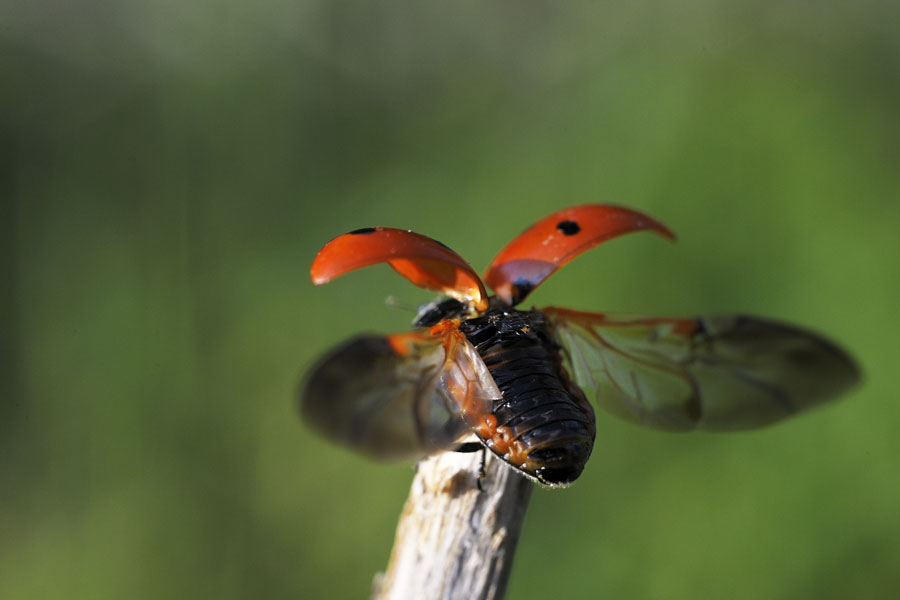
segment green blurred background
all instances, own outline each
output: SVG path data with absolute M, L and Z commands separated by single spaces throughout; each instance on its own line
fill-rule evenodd
M 900 404 L 897 393 L 900 226 L 900 4 L 889 2 L 492 2 L 210 2 L 14 2 L 0 5 L 0 164 L 3 373 L 0 409 L 0 598 L 362 598 L 387 559 L 412 466 L 376 464 L 320 440 L 297 419 L 293 394 L 303 370 L 332 344 L 358 331 L 404 331 L 412 314 L 383 305 L 390 294 L 414 304 L 432 297 L 379 266 L 314 289 L 307 270 L 319 246 L 337 234 L 370 224 L 410 228 L 445 241 L 481 271 L 499 248 L 527 225 L 554 210 L 579 202 L 614 202 L 647 211 L 680 234 L 676 246 L 644 234 L 618 240 L 573 262 L 529 298 L 536 305 L 657 314 L 749 312 L 805 324 L 842 341 L 866 371 L 866 382 L 838 404 L 764 431 L 729 436 L 652 433 L 599 414 L 596 450 L 579 484 L 565 491 L 535 490 L 512 576 L 510 598 L 889 598 L 900 591 Z

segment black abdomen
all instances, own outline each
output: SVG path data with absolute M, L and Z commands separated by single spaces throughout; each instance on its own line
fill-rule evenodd
M 566 485 L 574 481 L 581 473 L 592 449 L 595 435 L 594 415 L 582 392 L 568 378 L 561 365 L 557 346 L 550 337 L 543 316 L 537 311 L 492 310 L 480 317 L 464 321 L 459 328 L 477 350 L 504 397 L 494 405 L 492 413 L 496 419 L 498 428 L 504 428 L 517 451 L 501 453 L 486 439 L 487 445 L 504 460 L 547 485 Z

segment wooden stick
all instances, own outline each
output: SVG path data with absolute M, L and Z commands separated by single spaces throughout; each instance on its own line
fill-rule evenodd
M 478 485 L 481 452 L 466 453 L 444 452 L 420 462 L 398 525 L 394 545 L 386 573 L 377 575 L 373 584 L 373 600 L 419 600 L 423 598 L 451 600 L 500 600 L 504 596 L 533 483 L 488 452 L 480 491 Z

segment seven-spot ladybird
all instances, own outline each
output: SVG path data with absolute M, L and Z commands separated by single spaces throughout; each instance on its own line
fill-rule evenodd
M 410 333 L 358 336 L 332 349 L 312 370 L 301 389 L 301 410 L 306 419 L 328 437 L 378 458 L 408 457 L 458 447 L 461 439 L 474 433 L 483 446 L 523 474 L 549 486 L 566 486 L 579 477 L 593 449 L 596 417 L 584 391 L 609 412 L 644 426 L 668 430 L 739 430 L 770 424 L 841 394 L 859 380 L 859 372 L 848 354 L 819 335 L 788 325 L 748 316 L 684 318 L 620 316 L 555 308 L 520 310 L 513 308 L 553 272 L 584 251 L 616 236 L 646 229 L 672 240 L 672 232 L 654 219 L 628 208 L 591 204 L 565 209 L 542 219 L 507 245 L 490 264 L 482 280 L 463 258 L 440 242 L 410 231 L 380 227 L 359 229 L 332 239 L 317 255 L 310 270 L 313 283 L 323 284 L 351 270 L 384 261 L 419 287 L 437 290 L 447 297 L 421 306 Z M 496 293 L 489 297 L 485 284 Z

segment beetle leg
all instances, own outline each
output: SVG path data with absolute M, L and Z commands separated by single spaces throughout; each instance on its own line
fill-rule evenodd
M 472 441 L 462 443 L 453 450 L 454 452 L 465 453 L 470 453 L 479 451 L 484 449 L 484 446 L 479 442 Z
M 476 480 L 476 485 L 479 492 L 483 491 L 482 481 L 486 478 L 486 447 L 481 446 L 481 455 L 478 473 L 478 476 Z

